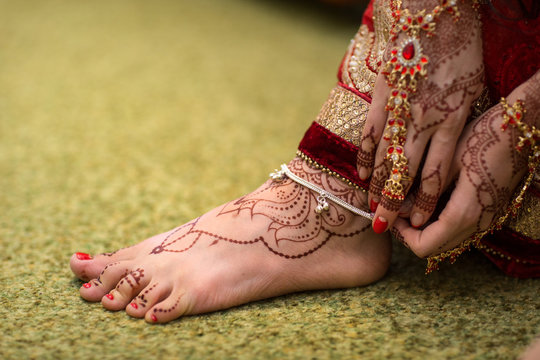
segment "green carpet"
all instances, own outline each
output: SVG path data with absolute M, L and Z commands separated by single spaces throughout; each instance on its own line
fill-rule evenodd
M 469 254 L 431 276 L 423 275 L 424 262 L 396 245 L 391 270 L 383 280 L 367 288 L 294 294 L 207 315 L 187 317 L 163 326 L 154 326 L 82 300 L 77 293 L 81 283 L 72 276 L 67 261 L 74 251 L 96 253 L 123 247 L 178 225 L 259 185 L 275 167 L 291 158 L 304 131 L 316 115 L 334 82 L 337 65 L 357 26 L 360 15 L 348 11 L 343 22 L 336 13 L 310 2 L 254 0 L 141 1 L 1 0 L 0 5 L 0 291 L 0 359 L 52 358 L 98 359 L 179 358 L 206 359 L 293 358 L 506 359 L 516 357 L 540 329 L 540 281 L 506 278 L 479 254 Z

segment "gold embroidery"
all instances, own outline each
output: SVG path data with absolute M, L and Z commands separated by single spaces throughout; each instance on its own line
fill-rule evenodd
M 513 256 L 511 256 L 504 254 L 485 245 L 481 243 L 480 243 L 476 245 L 475 244 L 475 248 L 483 250 L 487 252 L 488 253 L 499 256 L 501 258 L 505 259 L 519 263 L 527 264 L 530 262 L 525 260 L 521 260 Z
M 367 193 L 367 190 L 364 189 L 353 183 L 353 182 L 337 173 L 326 167 L 320 164 L 301 151 L 297 149 L 296 155 L 306 162 L 311 166 L 322 171 L 323 172 L 328 174 L 342 181 L 351 187 L 355 188 Z
M 369 55 L 368 61 L 372 69 L 374 69 L 378 72 L 380 66 L 383 58 L 383 55 L 390 37 L 390 31 L 394 25 L 394 19 L 392 16 L 392 10 L 401 7 L 401 1 L 389 0 L 380 0 L 375 3 L 373 19 L 374 23 L 375 38 L 373 46 Z
M 374 10 L 374 32 L 370 32 L 366 25 L 361 26 L 353 39 L 345 56 L 342 74 L 340 80 L 345 84 L 372 97 L 375 82 L 386 46 L 389 38 L 393 20 L 392 15 L 392 9 L 396 6 L 392 0 L 381 0 L 376 3 Z
M 366 25 L 362 25 L 352 41 L 345 58 L 341 81 L 347 85 L 371 96 L 377 74 L 370 70 L 366 64 L 366 59 L 369 55 L 369 51 L 373 43 L 374 38 L 374 34 L 369 31 Z
M 360 136 L 364 125 L 369 107 L 368 103 L 360 97 L 345 89 L 338 86 L 332 90 L 327 101 L 323 106 L 316 120 L 317 123 L 326 128 L 335 134 L 357 146 L 359 145 Z
M 529 190 L 523 197 L 522 207 L 515 217 L 511 218 L 508 225 L 509 228 L 530 238 L 535 239 L 540 239 L 540 202 L 537 196 L 531 192 Z

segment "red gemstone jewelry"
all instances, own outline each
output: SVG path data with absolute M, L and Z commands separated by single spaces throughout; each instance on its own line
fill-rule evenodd
M 506 131 L 509 126 L 516 128 L 521 132 L 521 136 L 519 136 L 517 145 L 516 146 L 516 150 L 520 152 L 526 147 L 530 146 L 533 150 L 532 156 L 536 157 L 540 157 L 540 130 L 533 126 L 530 126 L 522 121 L 524 115 L 526 111 L 524 107 L 524 102 L 518 99 L 512 106 L 508 105 L 507 100 L 503 97 L 500 102 L 503 107 L 503 121 L 501 125 L 502 131 Z
M 405 188 L 402 182 L 411 179 L 408 175 L 408 160 L 403 151 L 407 133 L 406 120 L 411 119 L 409 97 L 416 92 L 418 81 L 427 75 L 426 67 L 429 62 L 428 56 L 424 55 L 420 40 L 420 35 L 423 31 L 428 37 L 433 36 L 437 18 L 446 11 L 452 15 L 456 21 L 460 15 L 457 6 L 457 0 L 441 0 L 439 4 L 430 12 L 422 10 L 413 15 L 408 9 L 397 9 L 392 14 L 396 23 L 391 32 L 391 37 L 393 41 L 397 40 L 400 33 L 405 33 L 406 35 L 399 45 L 391 50 L 391 59 L 386 63 L 383 73 L 391 90 L 386 109 L 390 114 L 388 122 L 382 139 L 390 142 L 385 159 L 391 161 L 392 165 L 390 177 L 386 181 L 381 194 L 389 199 L 403 201 L 405 197 Z

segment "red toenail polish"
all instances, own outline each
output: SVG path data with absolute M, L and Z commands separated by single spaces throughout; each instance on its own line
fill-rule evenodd
M 79 260 L 91 260 L 92 258 L 92 256 L 88 254 L 79 252 L 77 252 L 76 255 Z
M 109 293 L 109 294 L 106 295 L 106 296 L 109 300 L 113 300 L 114 298 L 114 296 L 113 295 Z
M 138 305 L 136 303 L 132 303 L 130 304 L 134 309 L 138 309 Z
M 89 288 L 93 285 L 90 283 L 84 283 L 83 286 L 85 288 Z
M 373 229 L 375 233 L 380 234 L 384 232 L 386 230 L 388 223 L 385 219 L 379 216 L 375 221 L 373 225 Z
M 375 212 L 377 208 L 379 203 L 375 201 L 372 199 L 370 202 L 370 208 L 371 212 Z
M 151 317 L 151 318 L 153 322 L 157 322 L 158 319 L 157 319 L 156 315 L 152 314 Z

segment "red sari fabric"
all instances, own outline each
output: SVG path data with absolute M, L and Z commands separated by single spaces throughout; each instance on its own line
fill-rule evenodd
M 497 103 L 501 96 L 506 96 L 514 89 L 533 75 L 540 68 L 540 18 L 515 20 L 518 15 L 494 2 L 495 10 L 489 5 L 485 4 L 480 7 L 483 25 L 484 60 L 486 72 L 486 86 L 488 87 L 492 103 Z M 483 253 L 498 267 L 508 275 L 521 278 L 540 277 L 540 240 L 530 238 L 506 228 L 482 239 Z M 364 189 L 368 189 L 368 183 L 359 179 L 356 167 L 357 146 L 345 140 L 317 123 L 313 123 L 306 133 L 299 146 L 299 150 L 316 162 L 344 177 Z M 373 0 L 372 0 L 363 15 L 363 23 L 373 32 Z M 338 84 L 371 103 L 370 96 L 340 83 Z M 338 79 L 342 77 L 343 63 L 339 70 Z M 540 201 L 540 192 L 536 191 L 536 196 Z

